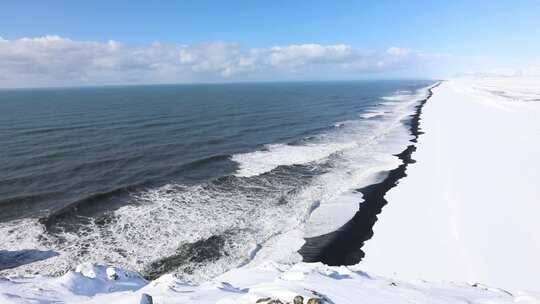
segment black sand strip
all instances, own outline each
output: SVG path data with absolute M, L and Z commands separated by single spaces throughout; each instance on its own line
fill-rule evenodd
M 399 180 L 407 175 L 406 172 L 407 165 L 414 162 L 411 156 L 416 149 L 415 144 L 418 138 L 422 133 L 419 126 L 422 109 L 426 102 L 432 95 L 432 89 L 441 84 L 438 83 L 429 89 L 427 97 L 418 104 L 415 111 L 410 120 L 410 132 L 413 136 L 412 143 L 406 149 L 396 156 L 402 160 L 402 164 L 393 170 L 389 171 L 385 179 L 378 183 L 363 188 L 358 190 L 363 194 L 364 201 L 360 205 L 359 209 L 351 220 L 334 232 L 324 235 L 312 238 L 307 238 L 305 244 L 299 251 L 305 262 L 322 262 L 328 265 L 350 265 L 355 264 L 361 261 L 365 254 L 361 249 L 365 241 L 369 239 L 373 236 L 373 227 L 377 219 L 377 215 L 381 213 L 382 209 L 387 203 L 384 197 L 389 190 L 397 185 Z

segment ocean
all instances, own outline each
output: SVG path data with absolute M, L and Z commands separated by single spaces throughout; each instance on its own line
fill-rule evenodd
M 401 163 L 396 155 L 406 148 L 411 135 L 408 129 L 415 105 L 426 96 L 426 87 L 435 82 L 424 80 L 216 84 L 28 89 L 0 90 L 0 250 L 14 251 L 26 249 L 53 250 L 58 256 L 2 272 L 59 275 L 86 261 L 114 264 L 138 271 L 151 279 L 169 271 L 189 281 L 197 282 L 264 257 L 279 260 L 302 259 L 297 252 L 303 237 L 314 237 L 335 231 L 353 216 L 363 196 L 356 190 L 370 184 Z

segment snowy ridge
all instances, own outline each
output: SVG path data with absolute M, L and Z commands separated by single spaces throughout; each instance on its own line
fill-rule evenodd
M 196 285 L 187 284 L 167 274 L 151 282 L 144 281 L 135 273 L 128 272 L 115 268 L 86 264 L 60 277 L 9 278 L 0 280 L 0 303 L 105 303 L 126 304 L 139 303 L 144 294 L 152 297 L 153 303 L 187 303 L 251 304 L 264 299 L 274 299 L 291 304 L 294 297 L 300 295 L 305 299 L 314 298 L 322 299 L 322 303 L 348 304 L 359 303 L 487 303 L 495 304 L 501 303 L 540 303 L 540 294 L 528 292 L 511 292 L 474 283 L 451 283 L 416 281 L 405 282 L 371 275 L 360 271 L 358 266 L 346 267 L 330 267 L 319 263 L 287 265 L 268 262 L 256 267 L 248 267 L 232 270 L 212 280 Z
M 515 102 L 540 102 L 540 91 L 537 87 L 540 83 L 540 78 L 512 77 L 506 77 L 466 78 L 466 77 L 452 80 L 457 83 L 461 83 L 462 89 L 467 90 L 471 93 L 481 96 L 488 99 L 495 100 Z

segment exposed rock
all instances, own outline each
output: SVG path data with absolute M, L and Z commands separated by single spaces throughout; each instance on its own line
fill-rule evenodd
M 293 304 L 303 304 L 304 300 L 304 298 L 302 296 L 298 295 L 299 296 L 295 296 L 293 300 Z
M 201 267 L 206 264 L 219 260 L 226 253 L 223 248 L 224 248 L 229 236 L 228 234 L 233 232 L 227 232 L 222 235 L 214 235 L 208 238 L 191 243 L 185 243 L 180 245 L 176 250 L 175 254 L 154 261 L 144 268 L 143 274 L 147 279 L 152 280 L 156 279 L 167 272 L 172 269 L 177 269 L 181 272 L 192 274 L 194 270 L 194 268 Z
M 153 300 L 151 296 L 147 294 L 143 293 L 141 296 L 141 300 L 140 300 L 139 304 L 153 304 Z
M 321 299 L 317 298 L 310 298 L 307 302 L 307 304 L 322 304 L 322 303 Z
M 108 267 L 106 270 L 107 278 L 114 281 L 118 280 L 119 276 L 115 268 L 113 267 Z

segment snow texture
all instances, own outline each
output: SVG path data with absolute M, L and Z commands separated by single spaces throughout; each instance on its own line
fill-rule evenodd
M 70 272 L 60 277 L 11 278 L 0 281 L 0 303 L 114 303 L 118 304 L 139 303 L 145 295 L 151 296 L 154 303 L 208 303 L 233 304 L 252 303 L 265 298 L 278 299 L 284 302 L 291 302 L 295 296 L 300 295 L 305 299 L 314 298 L 322 299 L 324 303 L 539 303 L 540 293 L 520 292 L 512 294 L 507 291 L 478 284 L 457 283 L 437 283 L 422 281 L 403 282 L 370 275 L 358 270 L 358 266 L 346 267 L 331 267 L 318 263 L 299 263 L 292 266 L 268 262 L 255 267 L 244 267 L 230 271 L 210 281 L 197 285 L 185 284 L 169 274 L 149 283 L 140 278 L 137 274 L 115 269 L 119 276 L 116 280 L 110 280 L 107 276 L 106 267 L 85 264 L 75 272 Z
M 540 78 L 464 78 L 447 81 L 434 90 L 434 94 L 424 108 L 420 125 L 425 133 L 419 139 L 418 148 L 412 157 L 418 161 L 407 169 L 408 176 L 387 194 L 388 205 L 384 208 L 374 228 L 374 237 L 363 247 L 367 257 L 361 262 L 363 269 L 385 276 L 396 276 L 403 279 L 445 280 L 479 282 L 512 290 L 523 289 L 540 291 L 540 222 L 537 218 L 540 214 L 540 98 Z

